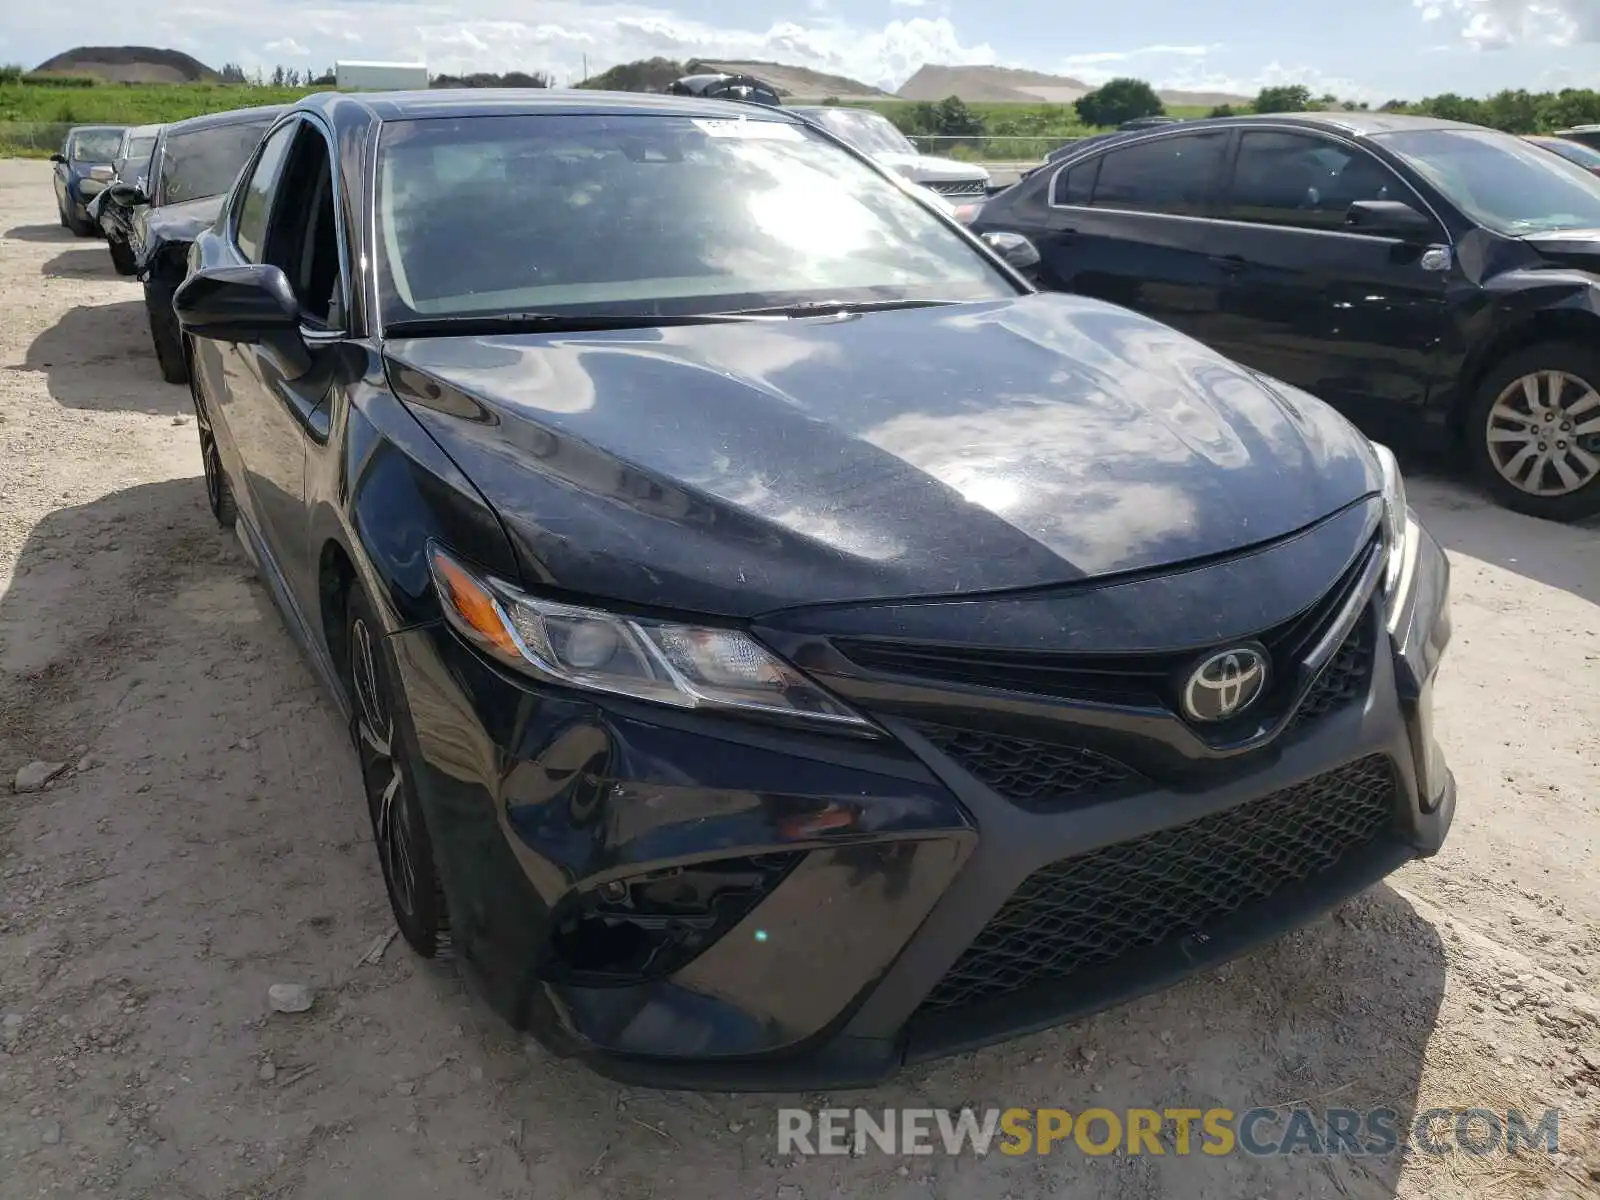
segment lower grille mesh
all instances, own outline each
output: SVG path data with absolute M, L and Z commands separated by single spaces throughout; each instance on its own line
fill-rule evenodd
M 1137 774 L 1119 762 L 1089 750 L 1000 735 L 978 730 L 963 730 L 931 725 L 918 725 L 917 731 L 974 777 L 1020 807 L 1034 812 L 1057 812 L 1077 797 L 1104 795 L 1140 778 Z
M 1028 877 L 923 1002 L 921 1012 L 957 1008 L 1060 979 L 1186 935 L 1246 906 L 1264 904 L 1283 887 L 1313 878 L 1377 839 L 1390 824 L 1396 781 L 1388 758 L 1376 754 L 1239 807 L 1043 867 Z

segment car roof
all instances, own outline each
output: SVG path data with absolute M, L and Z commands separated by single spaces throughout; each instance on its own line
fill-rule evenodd
M 1204 118 L 1182 122 L 1181 127 L 1167 126 L 1140 132 L 1170 134 L 1180 128 L 1185 131 L 1196 128 L 1277 124 L 1290 124 L 1361 136 L 1367 136 L 1415 130 L 1444 129 L 1481 130 L 1483 126 L 1439 118 L 1406 114 L 1360 111 L 1320 112 L 1253 114 L 1230 117 Z
M 111 124 L 87 124 L 72 126 L 69 130 L 69 135 L 87 132 L 94 132 L 109 131 L 122 132 L 126 127 L 121 125 Z
M 760 104 L 668 94 L 544 89 L 485 89 L 437 89 L 372 93 L 318 93 L 302 99 L 298 106 L 331 114 L 334 108 L 353 106 L 363 108 L 379 121 L 439 118 L 518 115 L 644 115 L 726 118 L 735 110 L 753 119 L 792 120 L 783 109 Z
M 214 127 L 245 123 L 273 118 L 289 109 L 287 105 L 271 105 L 229 110 L 192 117 L 165 125 L 164 130 L 169 136 Z
M 137 125 L 128 127 L 125 132 L 130 138 L 152 136 L 158 134 L 166 125 L 158 123 L 158 124 Z

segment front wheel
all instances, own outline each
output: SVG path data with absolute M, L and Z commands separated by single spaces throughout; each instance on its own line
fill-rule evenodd
M 64 223 L 75 236 L 82 237 L 90 237 L 96 235 L 99 231 L 94 222 L 86 218 L 79 218 L 76 212 L 76 206 L 69 200 L 63 213 Z
M 226 529 L 234 528 L 237 518 L 237 507 L 221 459 L 209 406 L 199 384 L 199 376 L 191 380 L 191 394 L 194 406 L 208 505 L 219 525 Z
M 1600 514 L 1600 355 L 1576 343 L 1549 342 L 1518 351 L 1491 369 L 1481 382 L 1469 409 L 1467 429 L 1477 472 L 1493 498 L 1508 509 L 1543 518 L 1567 523 Z
M 395 674 L 382 634 L 367 599 L 354 587 L 347 606 L 346 629 L 349 687 L 356 743 L 377 853 L 393 915 L 405 941 L 423 958 L 448 957 L 450 945 L 450 923 L 430 838 L 416 794 L 410 761 L 394 715 L 397 705 Z
M 122 276 L 131 276 L 135 273 L 136 265 L 132 249 L 125 240 L 112 236 L 107 237 L 108 248 L 113 266 L 117 273 Z
M 143 285 L 150 331 L 155 354 L 163 377 L 168 383 L 181 384 L 187 381 L 188 373 L 182 346 L 180 326 L 173 308 L 174 289 L 147 279 Z

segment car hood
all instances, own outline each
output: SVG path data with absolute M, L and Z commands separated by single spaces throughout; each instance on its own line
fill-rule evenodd
M 886 152 L 873 155 L 876 160 L 912 180 L 920 183 L 980 180 L 987 182 L 990 176 L 985 168 L 951 159 L 915 154 Z
M 391 385 L 499 512 L 531 582 L 621 601 L 741 617 L 792 605 L 1030 588 L 1196 560 L 1265 541 L 1304 527 L 1381 486 L 1368 442 L 1339 415 L 1303 394 L 1269 383 L 1183 335 L 1129 311 L 1078 297 L 1037 294 L 1011 300 L 823 318 L 585 334 L 408 339 L 385 344 Z
M 1588 271 L 1600 271 L 1600 229 L 1577 229 L 1525 235 L 1518 239 L 1545 260 L 1559 265 L 1576 267 Z
M 201 231 L 214 223 L 224 201 L 225 196 L 214 196 L 151 208 L 148 217 L 149 236 L 168 242 L 192 242 Z

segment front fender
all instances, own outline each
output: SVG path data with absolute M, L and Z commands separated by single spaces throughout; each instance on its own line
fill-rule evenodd
M 353 383 L 338 388 L 328 446 L 337 450 L 324 456 L 323 477 L 307 478 L 313 550 L 323 556 L 334 543 L 343 551 L 389 632 L 438 620 L 443 616 L 427 568 L 426 545 L 433 538 L 485 570 L 508 579 L 517 579 L 516 558 L 499 519 L 472 483 L 390 391 L 379 355 L 362 343 L 347 343 L 342 352 L 351 355 Z

